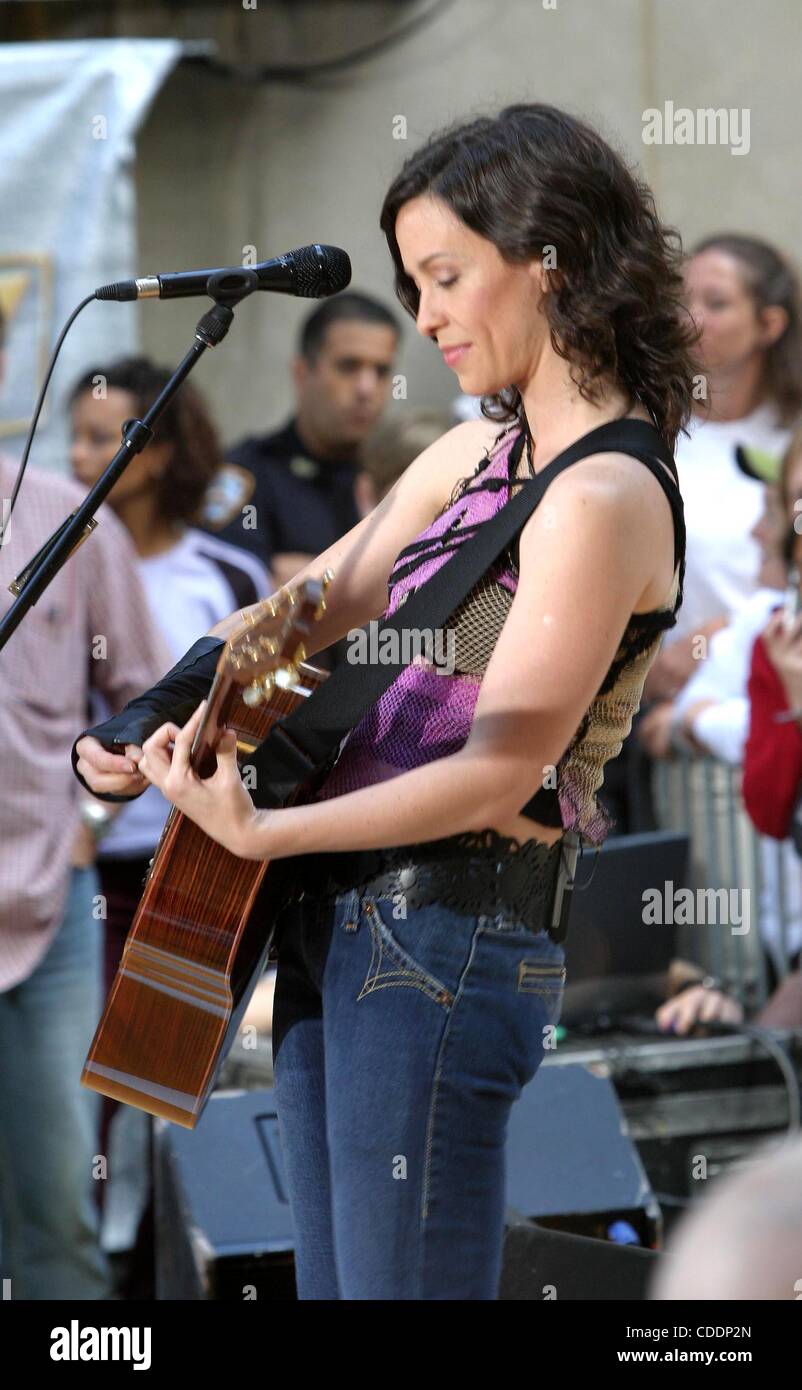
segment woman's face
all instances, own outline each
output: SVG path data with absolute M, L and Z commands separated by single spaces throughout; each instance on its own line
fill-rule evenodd
M 549 331 L 546 319 L 539 311 L 544 289 L 544 273 L 539 261 L 515 266 L 505 261 L 494 244 L 471 230 L 440 199 L 424 194 L 404 204 L 396 219 L 395 232 L 405 271 L 421 291 L 416 325 L 421 335 L 433 338 L 440 350 L 467 345 L 466 350 L 453 360 L 443 359 L 456 372 L 461 390 L 470 395 L 492 394 L 529 380 Z
M 701 337 L 695 349 L 703 365 L 711 370 L 735 369 L 761 353 L 768 345 L 765 325 L 762 321 L 753 298 L 746 286 L 744 267 L 738 259 L 718 249 L 711 248 L 689 259 L 685 270 L 686 302 L 692 317 L 701 330 Z
M 120 388 L 108 387 L 104 398 L 96 399 L 91 389 L 84 392 L 73 402 L 71 414 L 72 434 L 70 460 L 73 476 L 88 488 L 95 483 L 109 463 L 121 444 L 123 423 L 137 415 L 136 403 L 132 394 Z M 157 478 L 165 464 L 166 445 L 151 445 L 133 458 L 109 494 L 108 501 L 116 509 L 135 495 L 155 489 Z

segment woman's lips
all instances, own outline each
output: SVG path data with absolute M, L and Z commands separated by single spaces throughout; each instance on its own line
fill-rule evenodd
M 462 356 L 469 350 L 470 344 L 464 344 L 443 350 L 443 354 L 444 360 L 447 366 L 451 367 L 461 360 Z

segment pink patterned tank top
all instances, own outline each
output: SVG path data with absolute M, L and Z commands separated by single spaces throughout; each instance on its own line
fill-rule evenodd
M 482 678 L 516 592 L 519 574 L 517 536 L 449 618 L 445 644 L 419 651 L 349 733 L 335 763 L 313 798 L 323 800 L 383 781 L 458 751 L 468 738 Z M 613 822 L 595 796 L 603 780 L 603 764 L 618 753 L 640 702 L 644 679 L 659 647 L 662 631 L 674 624 L 680 603 L 684 552 L 681 496 L 671 496 L 671 480 L 659 469 L 675 517 L 678 557 L 668 606 L 646 614 L 633 614 L 606 679 L 556 770 L 555 786 L 539 788 L 522 813 L 543 824 L 577 829 L 593 844 L 601 844 Z M 472 477 L 460 479 L 445 507 L 429 526 L 398 555 L 389 576 L 389 603 L 381 618 L 392 616 L 412 592 L 427 582 L 474 531 L 506 503 L 524 441 L 518 424 L 505 431 L 487 456 L 480 461 Z

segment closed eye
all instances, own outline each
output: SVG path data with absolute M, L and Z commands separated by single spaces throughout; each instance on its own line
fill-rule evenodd
M 438 287 L 447 288 L 454 284 L 459 277 L 455 276 L 445 281 L 435 281 L 435 283 Z M 411 279 L 416 291 L 420 294 L 420 287 L 416 281 L 410 277 L 409 278 Z

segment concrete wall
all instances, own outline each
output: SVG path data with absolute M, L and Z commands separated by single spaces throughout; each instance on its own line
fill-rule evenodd
M 259 260 L 317 239 L 346 247 L 354 264 L 353 284 L 394 304 L 389 256 L 377 223 L 384 190 L 403 159 L 426 135 L 446 122 L 521 100 L 545 100 L 587 117 L 639 167 L 651 183 L 664 219 L 679 227 L 686 245 L 704 233 L 725 228 L 765 235 L 797 258 L 802 222 L 799 170 L 799 93 L 802 88 L 802 9 L 796 0 L 581 0 L 452 0 L 416 32 L 355 65 L 301 83 L 274 80 L 258 85 L 185 64 L 174 74 L 156 101 L 139 143 L 139 272 L 240 262 L 244 245 L 255 244 Z M 431 4 L 368 0 L 239 4 L 121 4 L 110 0 L 101 10 L 88 4 L 44 7 L 61 13 L 61 38 L 86 34 L 173 35 L 216 40 L 221 58 L 247 72 L 262 64 L 313 64 L 385 38 L 431 8 Z M 209 391 L 227 440 L 280 421 L 292 404 L 287 360 L 308 302 L 261 295 L 240 307 L 230 338 L 200 365 L 195 380 Z M 643 144 L 643 112 L 671 100 L 676 107 L 748 109 L 750 152 L 737 155 L 726 144 Z M 409 399 L 419 406 L 446 404 L 454 394 L 455 378 L 406 315 L 399 369 L 407 375 Z M 141 306 L 143 346 L 162 360 L 178 359 L 190 340 L 202 301 Z M 402 114 L 408 121 L 407 140 L 393 139 L 393 119 Z

